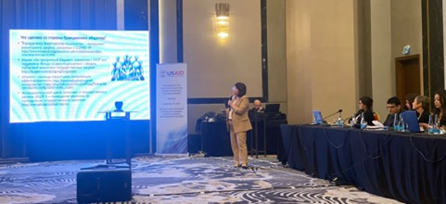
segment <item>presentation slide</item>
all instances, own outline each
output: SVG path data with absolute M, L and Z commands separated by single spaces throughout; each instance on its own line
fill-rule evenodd
M 115 101 L 123 101 L 123 111 L 132 111 L 131 120 L 150 120 L 149 35 L 148 31 L 94 31 L 72 30 L 10 30 L 10 123 L 50 121 L 94 121 L 105 120 L 105 111 L 115 111 Z

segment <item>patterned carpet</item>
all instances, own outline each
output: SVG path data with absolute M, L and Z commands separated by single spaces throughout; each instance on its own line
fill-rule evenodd
M 132 159 L 132 187 L 133 199 L 127 203 L 268 203 L 399 203 L 396 201 L 372 195 L 350 186 L 334 186 L 327 181 L 313 178 L 303 173 L 284 167 L 272 158 L 250 159 L 250 169 L 232 167 L 231 158 L 225 157 L 141 157 Z M 67 161 L 0 165 L 0 203 L 76 203 L 76 176 L 81 168 L 102 164 L 102 160 L 89 161 Z

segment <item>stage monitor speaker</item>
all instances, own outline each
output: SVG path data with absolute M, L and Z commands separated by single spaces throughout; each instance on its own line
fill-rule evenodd
M 81 170 L 77 175 L 77 201 L 80 203 L 107 202 L 128 201 L 132 199 L 132 194 L 131 190 L 132 186 L 131 176 L 131 172 L 130 168 L 91 168 Z

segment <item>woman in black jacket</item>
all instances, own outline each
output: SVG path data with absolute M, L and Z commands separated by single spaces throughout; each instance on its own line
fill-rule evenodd
M 374 114 L 372 109 L 373 105 L 373 99 L 367 96 L 364 96 L 359 99 L 359 109 L 357 113 L 355 114 L 356 122 L 360 126 L 362 113 L 363 113 L 364 119 L 367 123 L 367 125 L 372 126 L 374 126 L 373 122 L 374 118 Z

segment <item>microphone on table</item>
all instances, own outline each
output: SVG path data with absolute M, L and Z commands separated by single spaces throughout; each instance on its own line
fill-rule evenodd
M 339 110 L 331 114 L 330 115 L 323 118 L 324 121 L 328 118 L 334 115 L 342 112 L 342 109 L 339 109 Z

